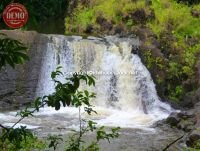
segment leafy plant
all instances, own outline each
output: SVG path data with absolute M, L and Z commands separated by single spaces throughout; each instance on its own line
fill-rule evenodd
M 30 151 L 34 149 L 41 150 L 41 151 L 46 147 L 45 143 L 38 139 L 31 131 L 26 129 L 26 127 L 20 127 L 20 128 L 13 129 L 15 128 L 10 128 L 8 132 L 5 132 L 3 136 L 1 138 L 0 143 L 0 147 L 2 151 L 15 151 L 17 150 Z
M 198 140 L 194 146 L 186 149 L 183 150 L 185 151 L 199 151 L 200 149 L 200 141 Z
M 27 48 L 20 42 L 16 40 L 5 37 L 5 35 L 1 34 L 0 41 L 0 69 L 7 64 L 13 67 L 14 68 L 16 64 L 22 64 L 25 62 L 23 61 L 29 60 L 29 58 L 26 53 Z
M 87 121 L 83 120 L 83 122 L 87 123 L 87 125 L 86 127 L 82 126 L 80 127 L 80 131 L 75 133 L 75 134 L 70 137 L 70 143 L 67 144 L 67 146 L 66 151 L 100 151 L 100 148 L 98 144 L 100 140 L 107 140 L 109 142 L 111 141 L 109 140 L 115 138 L 119 136 L 119 134 L 118 132 L 120 128 L 119 127 L 115 128 L 112 128 L 110 133 L 106 132 L 104 126 L 102 126 L 99 128 L 97 128 L 96 123 L 92 121 Z M 88 146 L 88 142 L 84 142 L 84 140 L 82 140 L 82 137 L 89 132 L 93 132 L 96 131 L 96 140 L 93 140 Z M 87 145 L 84 145 L 85 144 Z
M 50 142 L 48 147 L 51 148 L 53 148 L 55 151 L 57 147 L 61 142 L 62 144 L 63 138 L 61 136 L 53 135 L 52 137 L 51 134 L 48 138 L 48 139 Z
M 160 69 L 163 69 L 164 68 L 163 59 L 159 57 L 154 57 L 151 52 L 150 50 L 146 50 L 144 54 L 144 60 L 146 64 L 148 69 L 153 68 L 151 67 L 155 66 Z

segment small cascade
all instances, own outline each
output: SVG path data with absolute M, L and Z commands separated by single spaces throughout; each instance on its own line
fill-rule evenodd
M 51 72 L 54 71 L 55 71 L 56 67 L 61 66 L 62 66 L 63 70 L 65 74 L 69 73 L 73 68 L 73 54 L 70 50 L 68 39 L 67 41 L 64 36 L 59 36 L 61 37 L 49 37 L 49 43 L 46 43 L 46 50 L 44 50 L 44 52 L 41 65 L 41 69 L 39 77 L 37 90 L 36 92 L 36 96 L 41 96 L 52 93 L 54 90 L 54 84 L 51 80 Z

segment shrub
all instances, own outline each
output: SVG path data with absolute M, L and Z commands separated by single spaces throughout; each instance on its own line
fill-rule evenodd
M 7 64 L 13 67 L 14 68 L 16 64 L 23 64 L 24 62 L 25 61 L 29 59 L 29 58 L 26 53 L 27 48 L 20 42 L 16 40 L 6 37 L 6 35 L 2 34 L 0 34 L 1 38 L 0 36 L 0 71 L 2 67 L 7 65 Z
M 66 34 L 73 33 L 77 33 L 81 34 L 85 31 L 87 26 L 90 25 L 94 27 L 95 28 L 100 29 L 99 25 L 96 23 L 96 19 L 99 15 L 103 17 L 110 22 L 111 22 L 115 25 L 121 24 L 123 15 L 130 14 L 128 13 L 132 12 L 137 9 L 142 8 L 146 5 L 145 4 L 144 0 L 134 2 L 131 0 L 95 0 L 90 2 L 90 5 L 84 5 L 81 3 L 79 3 L 75 10 L 73 12 L 71 16 L 66 17 L 65 22 L 66 31 L 65 32 Z M 130 22 L 126 24 L 129 28 Z

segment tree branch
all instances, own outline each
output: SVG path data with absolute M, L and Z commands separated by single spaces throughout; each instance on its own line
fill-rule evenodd
M 26 117 L 28 116 L 24 116 L 22 117 L 16 122 L 11 126 L 11 128 L 6 127 L 1 124 L 0 123 L 0 127 L 1 127 L 7 131 L 7 132 L 3 134 L 2 138 L 6 136 L 8 134 L 9 130 L 13 128 Z M 42 104 L 38 107 L 40 108 L 47 104 L 46 102 Z M 37 111 L 37 109 L 34 109 L 34 110 L 30 112 L 33 113 Z
M 185 134 L 183 135 L 172 142 L 165 147 L 162 151 L 168 151 L 166 150 L 170 148 L 168 147 L 170 147 L 179 140 L 183 138 Z
M 1 124 L 0 123 L 0 127 L 6 130 L 7 131 L 9 131 L 9 128 L 6 127 Z

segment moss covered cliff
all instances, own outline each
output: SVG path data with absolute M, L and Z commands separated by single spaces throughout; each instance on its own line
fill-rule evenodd
M 80 0 L 82 1 L 77 1 L 76 6 L 73 10 L 70 16 L 65 19 L 66 34 L 82 34 L 84 35 L 91 34 L 100 36 L 106 34 L 118 34 L 121 36 L 125 36 L 131 34 L 135 34 L 140 37 L 142 44 L 140 48 L 139 54 L 151 73 L 157 85 L 157 89 L 159 94 L 163 99 L 184 107 L 192 107 L 194 103 L 200 101 L 200 23 L 200 5 L 197 1 L 187 0 L 181 0 L 177 1 L 173 0 Z

